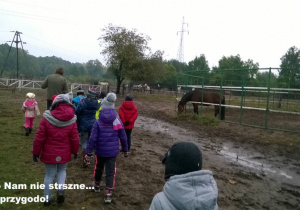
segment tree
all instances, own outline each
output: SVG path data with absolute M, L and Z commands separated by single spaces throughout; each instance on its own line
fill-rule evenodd
M 206 60 L 205 55 L 204 56 L 203 54 L 199 56 L 201 57 L 197 57 L 197 55 L 194 60 L 193 60 L 188 63 L 189 69 L 189 74 L 191 74 L 195 76 L 200 76 L 198 77 L 204 78 L 204 81 L 208 81 L 209 79 L 209 71 L 210 69 L 208 65 L 208 61 Z M 191 72 L 194 71 L 196 72 Z
M 131 71 L 128 72 L 128 76 L 131 80 L 136 81 L 138 81 L 148 83 L 153 83 L 163 76 L 164 73 L 163 68 L 163 61 L 162 57 L 164 53 L 160 51 L 156 51 L 154 54 L 150 54 L 149 56 L 138 61 L 134 64 L 133 65 Z
M 254 63 L 253 60 L 249 59 L 246 61 L 242 61 L 239 54 L 235 56 L 231 56 L 227 57 L 223 56 L 221 60 L 219 60 L 219 69 L 223 69 L 223 72 L 219 71 L 218 70 L 218 74 L 222 73 L 223 81 L 223 85 L 230 85 L 241 86 L 243 81 L 246 82 L 250 82 L 251 78 L 253 79 L 257 73 L 259 65 L 258 63 Z M 217 77 L 221 78 L 221 75 Z
M 97 82 L 97 78 L 103 74 L 103 67 L 101 63 L 98 59 L 94 60 L 89 60 L 86 64 L 86 68 L 87 74 L 91 77 L 94 82 Z
M 160 85 L 166 87 L 170 89 L 176 89 L 177 83 L 177 72 L 175 67 L 171 64 L 164 64 L 163 69 L 164 67 L 164 73 L 162 77 L 158 80 Z
M 277 77 L 274 73 L 270 72 L 269 74 L 269 71 L 264 71 L 266 72 L 261 72 L 257 73 L 256 79 L 257 85 L 254 86 L 267 87 L 268 87 L 268 86 L 272 88 L 277 87 Z
M 281 87 L 294 88 L 299 88 L 300 86 L 300 51 L 294 46 L 293 45 L 281 59 L 281 63 L 279 73 L 279 83 Z
M 128 75 L 134 64 L 139 61 L 143 58 L 147 50 L 149 50 L 147 45 L 150 38 L 142 34 L 138 34 L 136 29 L 128 30 L 126 28 L 115 26 L 110 24 L 102 30 L 103 34 L 97 39 L 100 40 L 100 46 L 104 48 L 101 52 L 105 57 L 110 68 L 115 76 L 117 80 L 117 88 L 116 93 L 119 94 L 121 84 Z
M 177 72 L 184 72 L 189 70 L 188 66 L 187 64 L 183 62 L 183 63 L 177 60 L 173 59 L 166 62 L 169 64 L 172 64 L 175 68 Z

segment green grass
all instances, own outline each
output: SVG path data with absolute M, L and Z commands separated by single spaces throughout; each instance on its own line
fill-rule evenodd
M 1 91 L 0 104 L 0 122 L 1 130 L 0 134 L 1 138 L 0 145 L 0 186 L 1 184 L 0 193 L 0 197 L 30 197 L 43 196 L 43 190 L 38 190 L 30 189 L 30 184 L 36 184 L 38 181 L 43 183 L 44 171 L 44 165 L 40 162 L 35 164 L 32 160 L 32 144 L 34 137 L 33 133 L 29 136 L 25 136 L 24 126 L 24 115 L 21 108 L 25 93 L 16 91 L 15 95 L 8 91 Z M 6 203 L 0 204 L 0 209 L 39 209 L 44 206 L 40 203 L 33 203 L 22 204 Z M 4 182 L 15 184 L 25 184 L 28 189 L 4 189 Z M 39 121 L 37 118 L 35 121 L 34 132 L 37 129 Z
M 213 116 L 205 114 L 198 115 L 194 114 L 181 114 L 174 117 L 175 120 L 183 121 L 183 120 L 187 121 L 191 121 L 196 123 L 200 125 L 203 125 L 216 128 L 217 126 L 218 128 L 219 123 L 218 119 Z

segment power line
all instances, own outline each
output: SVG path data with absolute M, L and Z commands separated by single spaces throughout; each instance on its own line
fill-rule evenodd
M 53 18 L 40 16 L 36 15 L 26 14 L 28 13 L 17 12 L 6 10 L 0 9 L 0 11 L 4 11 L 2 12 L 0 12 L 0 14 L 4 14 L 5 15 L 21 17 L 31 19 L 42 21 L 46 21 L 50 22 L 59 23 L 67 24 L 70 22 L 66 20 L 61 21 L 61 19 L 57 19 Z
M 3 72 L 6 65 L 7 60 L 9 56 L 10 50 L 11 52 L 12 44 L 15 43 L 16 43 L 17 61 L 17 79 L 19 76 L 19 67 L 18 52 L 19 52 L 18 48 L 18 44 L 21 43 L 22 49 L 24 56 L 26 64 L 27 69 L 28 71 L 28 66 L 24 50 L 23 45 L 23 43 L 26 44 L 26 42 L 22 42 L 20 34 L 22 34 L 22 32 L 16 31 L 12 31 L 10 32 L 15 32 L 14 36 L 12 41 L 9 41 L 7 42 L 11 42 L 11 47 L 10 45 L 9 51 L 6 58 L 3 68 L 1 72 L 1 78 L 3 73 Z
M 188 25 L 184 20 L 184 16 L 183 19 L 181 31 L 180 31 L 177 32 L 177 34 L 178 36 L 178 33 L 179 32 L 181 37 L 180 38 L 180 42 L 177 55 L 178 61 L 183 62 L 184 62 L 184 47 L 183 43 L 184 39 L 184 33 L 186 32 L 190 33 L 189 32 L 187 29 L 186 31 L 184 26 L 186 25 L 187 27 Z

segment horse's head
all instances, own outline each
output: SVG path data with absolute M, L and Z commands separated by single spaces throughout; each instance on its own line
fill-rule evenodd
M 181 114 L 183 112 L 184 108 L 184 106 L 181 102 L 181 100 L 178 104 L 178 114 Z

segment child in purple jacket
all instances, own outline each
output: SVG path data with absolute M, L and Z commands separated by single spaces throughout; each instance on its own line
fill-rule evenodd
M 86 150 L 86 158 L 90 158 L 92 155 L 93 148 L 95 148 L 95 153 L 97 157 L 96 162 L 97 167 L 96 168 L 94 176 L 94 192 L 100 192 L 100 183 L 105 166 L 106 180 L 105 195 L 104 199 L 105 203 L 110 203 L 112 199 L 112 194 L 115 182 L 116 168 L 116 158 L 119 152 L 119 138 L 122 146 L 122 151 L 125 157 L 129 156 L 128 155 L 128 148 L 126 134 L 122 123 L 117 117 L 117 113 L 115 109 L 116 94 L 110 92 L 102 101 L 102 108 L 99 114 L 99 118 L 94 122 L 93 126 Z

